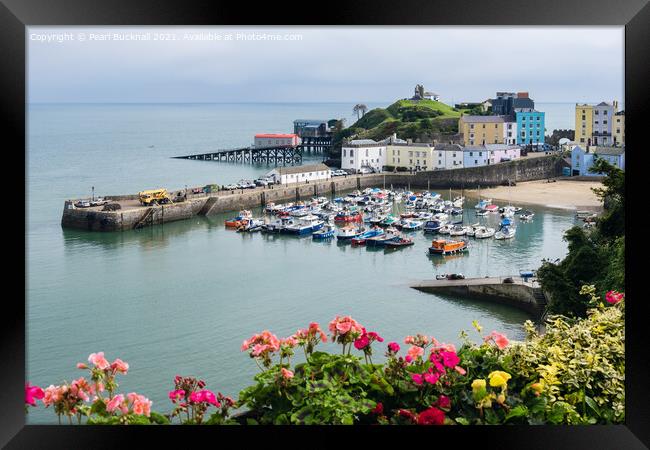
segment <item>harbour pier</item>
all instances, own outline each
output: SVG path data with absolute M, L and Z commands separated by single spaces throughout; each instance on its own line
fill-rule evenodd
M 211 152 L 172 157 L 176 159 L 186 159 L 237 163 L 245 163 L 258 164 L 262 163 L 278 165 L 294 165 L 302 163 L 303 153 L 321 153 L 325 158 L 329 155 L 332 145 L 331 136 L 321 136 L 317 137 L 302 137 L 301 144 L 293 146 L 287 145 L 282 145 L 259 147 L 252 146 L 230 149 L 216 150 Z
M 411 287 L 422 292 L 491 301 L 497 303 L 510 305 L 526 311 L 539 320 L 543 317 L 547 303 L 547 299 L 541 287 L 537 281 L 526 281 L 520 276 L 508 276 L 477 278 L 471 278 L 456 280 L 428 280 L 412 285 Z M 513 282 L 503 282 L 507 279 Z
M 187 199 L 181 202 L 154 206 L 141 206 L 138 194 L 105 196 L 105 200 L 120 204 L 120 209 L 113 211 L 104 211 L 102 206 L 83 208 L 74 207 L 77 200 L 65 200 L 61 224 L 64 227 L 95 231 L 124 231 L 186 219 L 199 215 L 208 215 L 263 206 L 270 202 L 281 203 L 309 199 L 314 196 L 333 195 L 346 191 L 371 187 L 388 187 L 412 189 L 463 188 L 498 186 L 507 181 L 530 181 L 560 176 L 563 165 L 562 160 L 551 156 L 531 159 L 523 159 L 481 167 L 420 172 L 414 174 L 402 173 L 385 173 L 362 175 L 351 175 L 316 181 L 275 185 L 244 190 L 228 191 L 222 190 L 210 193 L 191 194 L 193 188 L 168 190 L 172 193 L 186 191 Z

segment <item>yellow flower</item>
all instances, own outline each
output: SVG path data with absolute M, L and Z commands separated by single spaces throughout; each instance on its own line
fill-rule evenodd
M 481 389 L 485 389 L 486 385 L 486 381 L 483 379 L 476 379 L 472 382 L 471 386 L 474 392 L 475 391 L 480 391 Z
M 505 401 L 505 395 L 502 393 L 497 396 L 497 401 L 499 404 L 503 404 Z
M 482 326 L 479 325 L 478 321 L 474 320 L 473 322 L 472 320 L 472 325 L 480 334 L 482 330 Z
M 505 372 L 501 371 L 495 371 L 489 374 L 489 380 L 490 386 L 494 387 L 498 387 L 506 385 L 508 380 L 511 378 L 511 375 Z

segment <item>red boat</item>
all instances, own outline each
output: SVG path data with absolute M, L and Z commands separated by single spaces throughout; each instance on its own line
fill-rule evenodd
M 357 212 L 340 212 L 335 216 L 334 221 L 337 222 L 362 222 L 363 220 L 363 216 Z

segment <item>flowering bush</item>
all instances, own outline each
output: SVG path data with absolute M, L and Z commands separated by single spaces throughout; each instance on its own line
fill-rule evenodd
M 384 364 L 372 364 L 373 347 L 385 341 L 376 332 L 370 332 L 349 316 L 338 316 L 329 323 L 330 340 L 343 346 L 340 355 L 315 350 L 319 343 L 329 340 L 316 322 L 281 340 L 267 330 L 243 342 L 241 350 L 248 351 L 261 370 L 254 378 L 256 383 L 240 392 L 238 401 L 207 389 L 204 381 L 193 377 L 175 376 L 173 389 L 167 394 L 174 408 L 168 416 L 153 412 L 151 400 L 138 393 L 116 394 L 115 375 L 128 373 L 129 365 L 118 359 L 109 364 L 102 353 L 92 353 L 88 359 L 90 366 L 80 362 L 77 367 L 90 370 L 90 380 L 81 377 L 71 382 L 42 389 L 27 383 L 25 389 L 26 408 L 40 399 L 47 409 L 50 405 L 60 419 L 67 416 L 69 423 L 87 417 L 87 424 L 165 424 L 177 417 L 180 424 L 360 424 L 365 423 L 431 425 L 456 424 L 603 424 L 624 422 L 625 390 L 624 328 L 625 294 L 609 291 L 603 300 L 595 295 L 595 286 L 584 286 L 580 293 L 588 297 L 590 307 L 584 320 L 552 315 L 547 321 L 545 334 L 539 335 L 531 321 L 525 323 L 527 337 L 524 342 L 511 342 L 504 334 L 493 331 L 485 336 L 478 322 L 471 323 L 480 337 L 479 344 L 472 342 L 465 331 L 461 333 L 462 347 L 438 342 L 433 336 L 418 334 L 404 338 L 405 350 L 396 342 L 387 343 Z M 297 346 L 303 349 L 306 361 L 292 366 L 291 359 Z M 241 406 L 249 409 L 244 416 L 232 418 L 229 409 Z M 364 358 L 352 353 L 353 348 L 363 354 Z

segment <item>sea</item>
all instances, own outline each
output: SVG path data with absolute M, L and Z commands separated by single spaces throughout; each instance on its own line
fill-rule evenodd
M 26 381 L 44 387 L 86 375 L 74 365 L 87 359 L 90 353 L 103 351 L 108 359 L 120 358 L 130 364 L 128 375 L 118 376 L 119 392 L 138 392 L 153 400 L 153 409 L 167 414 L 173 406 L 167 397 L 175 375 L 196 376 L 206 381 L 208 388 L 236 398 L 240 390 L 251 384 L 259 369 L 240 348 L 243 340 L 266 329 L 284 338 L 315 320 L 325 327 L 337 315 L 350 315 L 386 340 L 402 343 L 406 335 L 423 333 L 460 346 L 460 330 L 466 330 L 473 341 L 481 340 L 470 324 L 477 319 L 486 333 L 496 329 L 515 340 L 524 338 L 523 323 L 530 317 L 518 309 L 493 303 L 424 294 L 409 286 L 440 273 L 462 273 L 467 276 L 500 276 L 538 267 L 542 258 L 561 258 L 568 252 L 562 234 L 575 223 L 572 212 L 534 207 L 534 221 L 520 225 L 513 241 L 475 241 L 467 254 L 433 258 L 426 254 L 431 237 L 413 232 L 416 245 L 395 251 L 375 250 L 288 236 L 244 235 L 225 229 L 223 222 L 235 213 L 204 217 L 134 231 L 97 233 L 61 228 L 61 217 L 65 199 L 132 193 L 161 186 L 173 190 L 212 183 L 223 184 L 254 178 L 271 170 L 271 166 L 184 160 L 171 157 L 250 145 L 256 132 L 291 132 L 293 120 L 345 118 L 353 124 L 352 103 L 244 103 L 234 104 L 28 104 L 26 255 Z M 547 129 L 573 128 L 573 103 L 538 104 L 536 108 L 546 112 Z M 29 410 L 28 423 L 58 423 L 54 412 L 41 406 Z M 465 222 L 475 223 L 473 202 L 466 202 Z M 305 163 L 322 161 L 322 156 L 305 157 Z M 384 348 L 377 347 L 375 360 L 381 361 Z M 322 349 L 339 351 L 329 342 Z M 495 226 L 497 217 L 485 219 Z M 368 107 L 388 106 L 379 102 Z

